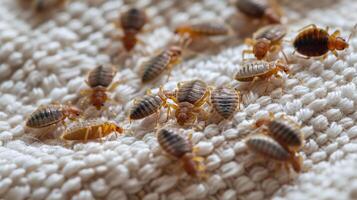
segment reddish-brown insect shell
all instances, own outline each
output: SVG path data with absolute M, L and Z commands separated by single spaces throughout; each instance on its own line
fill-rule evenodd
M 247 16 L 252 18 L 263 19 L 263 18 L 267 19 L 269 23 L 280 23 L 282 12 L 281 14 L 280 8 L 275 0 L 237 0 L 235 5 L 238 10 Z
M 135 120 L 142 119 L 159 111 L 159 110 L 162 106 L 164 102 L 164 98 L 163 100 L 159 95 L 153 94 L 148 94 L 150 95 L 146 95 L 141 98 L 137 100 L 135 100 L 135 102 L 130 111 L 130 112 L 129 116 L 130 120 Z
M 199 174 L 202 170 L 203 169 L 200 162 L 198 162 L 199 159 L 194 155 L 192 146 L 191 141 L 169 130 L 163 128 L 163 129 L 158 130 L 157 134 L 157 138 L 160 145 L 163 150 L 170 155 L 182 161 L 182 166 L 187 173 L 192 176 L 198 176 Z
M 53 105 L 41 106 L 30 115 L 26 122 L 26 126 L 32 128 L 41 128 L 49 126 L 56 124 L 60 122 L 64 122 L 65 118 L 73 119 L 78 118 L 81 114 L 82 112 L 78 109 L 72 106 L 63 105 L 57 104 L 51 104 Z
M 293 41 L 293 45 L 295 49 L 298 53 L 307 57 L 313 57 L 326 56 L 330 50 L 336 57 L 337 55 L 337 51 L 345 49 L 349 47 L 348 43 L 340 36 L 340 31 L 335 31 L 331 36 L 326 30 L 319 28 L 314 25 L 309 25 L 300 32 L 298 34 Z
M 301 163 L 302 161 L 300 156 L 294 152 L 290 152 L 273 139 L 267 136 L 263 135 L 252 135 L 254 136 L 249 136 L 247 140 L 246 139 L 246 144 L 250 150 L 251 150 L 267 158 L 283 162 L 285 164 L 291 164 L 293 168 L 296 172 L 300 172 L 301 170 Z
M 228 27 L 225 24 L 216 22 L 202 22 L 200 23 L 188 24 L 184 24 L 179 26 L 175 29 L 175 33 L 181 36 L 187 35 L 191 38 L 199 37 L 216 36 L 228 35 L 229 31 Z
M 231 118 L 239 106 L 240 98 L 240 94 L 235 89 L 224 87 L 221 87 L 214 89 L 211 94 L 211 101 L 213 109 L 221 116 L 225 119 L 227 119 Z
M 116 123 L 112 122 L 103 121 L 99 119 L 92 119 L 90 120 L 89 120 L 77 122 L 68 127 L 62 135 L 61 138 L 65 140 L 78 141 L 84 141 L 97 139 L 101 139 L 106 136 L 114 132 L 121 133 L 123 132 L 123 129 L 119 126 Z
M 121 27 L 124 33 L 124 37 L 123 35 L 122 40 L 124 46 L 127 51 L 131 51 L 135 46 L 138 40 L 137 39 L 137 34 L 142 31 L 142 30 L 144 26 L 147 22 L 147 17 L 145 11 L 137 8 L 130 8 L 129 10 L 125 12 L 121 15 L 120 20 Z
M 154 80 L 160 76 L 165 70 L 169 70 L 169 76 L 172 69 L 174 65 L 178 64 L 180 61 L 182 50 L 179 46 L 173 46 L 163 51 L 159 54 L 153 57 L 147 62 L 142 66 L 143 74 L 142 72 L 142 77 L 141 79 L 143 83 L 146 83 Z

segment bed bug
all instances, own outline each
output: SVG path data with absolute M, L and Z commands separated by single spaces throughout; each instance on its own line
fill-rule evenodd
M 143 64 L 142 69 L 142 75 L 141 79 L 143 83 L 146 83 L 151 81 L 157 78 L 166 70 L 168 71 L 168 75 L 167 80 L 169 79 L 173 66 L 181 62 L 181 57 L 182 51 L 181 47 L 177 46 L 173 46 L 163 51 L 157 55 L 153 57 L 147 62 Z
M 211 93 L 211 101 L 213 109 L 221 116 L 225 119 L 228 119 L 233 116 L 234 112 L 236 111 L 239 106 L 240 100 L 240 93 L 234 89 L 225 87 L 221 87 L 214 89 Z
M 276 120 L 274 120 L 262 118 L 262 119 L 257 120 L 255 124 L 258 127 L 264 126 L 266 128 L 262 129 L 269 135 L 282 145 L 285 149 L 287 149 L 295 151 L 297 150 L 303 146 L 303 142 L 304 140 L 302 134 L 297 130 L 286 124 Z
M 195 149 L 192 145 L 190 138 L 185 138 L 178 134 L 173 132 L 173 131 L 162 128 L 157 131 L 157 136 L 158 142 L 163 150 L 168 154 L 173 157 L 180 160 L 183 168 L 186 172 L 188 174 L 192 176 L 197 177 L 201 176 L 202 172 L 204 171 L 204 167 L 202 164 L 203 158 L 195 155 Z
M 274 75 L 280 77 L 279 72 L 282 71 L 289 74 L 289 70 L 286 64 L 283 63 L 279 60 L 272 62 L 262 61 L 264 60 L 258 61 L 254 60 L 252 61 L 248 61 L 243 63 L 243 64 L 236 74 L 235 79 L 242 82 L 248 82 L 253 81 L 253 82 L 258 79 L 265 79 L 269 78 Z
M 175 115 L 178 124 L 181 125 L 191 124 L 195 122 L 198 114 L 202 113 L 202 106 L 206 103 L 210 93 L 206 83 L 201 80 L 194 80 L 178 83 L 177 89 L 174 95 L 169 95 L 169 98 L 173 100 L 176 104 L 169 104 L 170 107 L 176 110 Z
M 269 136 L 258 134 L 260 135 L 256 135 L 250 136 L 245 141 L 248 148 L 254 152 L 268 158 L 282 162 L 282 163 L 288 170 L 288 165 L 291 164 L 295 172 L 300 172 L 301 170 L 302 160 L 301 156 L 294 152 L 289 151 L 287 150 L 281 145 Z
M 274 52 L 281 51 L 283 54 L 285 58 L 286 61 L 287 59 L 285 55 L 281 49 L 281 43 L 284 36 L 286 35 L 287 31 L 286 27 L 283 25 L 278 24 L 274 25 L 268 25 L 261 28 L 253 34 L 253 38 L 252 39 L 248 39 L 244 42 L 254 48 L 250 50 L 244 50 L 242 54 L 243 61 L 244 59 L 244 55 L 248 53 L 250 54 L 252 53 L 259 60 L 264 59 L 266 56 L 268 52 Z
M 35 10 L 37 12 L 41 12 L 45 11 L 50 8 L 62 7 L 63 6 L 66 4 L 67 0 L 33 0 L 32 2 L 32 6 Z
M 65 140 L 76 141 L 83 141 L 99 139 L 102 140 L 103 137 L 105 137 L 114 132 L 118 133 L 122 133 L 123 129 L 115 123 L 114 122 L 104 121 L 100 119 L 92 119 L 90 120 L 80 121 L 71 125 L 71 126 L 67 128 L 63 134 L 61 135 L 61 139 Z
M 130 9 L 123 13 L 120 17 L 120 26 L 123 31 L 123 35 L 121 39 L 124 47 L 127 51 L 131 51 L 135 46 L 138 41 L 137 34 L 141 32 L 144 26 L 147 22 L 147 17 L 145 11 L 137 8 L 130 8 Z
M 298 34 L 293 41 L 293 45 L 295 49 L 294 53 L 296 51 L 307 58 L 314 57 L 318 57 L 322 56 L 322 59 L 326 57 L 328 52 L 331 51 L 336 57 L 338 56 L 337 52 L 345 49 L 349 47 L 348 42 L 340 36 L 340 32 L 341 31 L 337 30 L 330 35 L 328 32 L 328 26 L 326 29 L 318 28 L 316 25 L 312 24 L 303 28 Z M 351 37 L 352 33 L 350 36 Z
M 116 73 L 116 71 L 113 66 L 107 65 L 100 65 L 96 67 L 96 68 L 89 72 L 86 82 L 90 89 L 86 89 L 81 91 L 82 96 L 83 95 L 89 95 L 90 103 L 98 109 L 96 110 L 100 110 L 101 108 L 108 99 L 107 92 L 113 91 L 120 83 L 119 81 L 112 83 L 114 77 Z
M 82 112 L 78 109 L 72 106 L 57 104 L 52 104 L 50 105 L 43 105 L 33 112 L 27 120 L 26 122 L 26 126 L 30 128 L 41 128 L 46 127 L 57 124 L 61 122 L 65 125 L 64 120 L 67 118 L 73 120 L 77 118 L 81 115 Z
M 182 36 L 187 36 L 192 39 L 201 37 L 220 36 L 229 34 L 229 30 L 227 26 L 225 24 L 217 22 L 199 22 L 201 23 L 185 24 L 179 25 L 175 30 L 174 32 L 179 35 Z
M 158 94 L 152 94 L 150 90 L 149 89 L 148 94 L 139 99 L 135 99 L 134 101 L 134 105 L 131 107 L 129 115 L 129 120 L 137 120 L 142 119 L 155 113 L 159 112 L 160 108 L 163 107 L 167 107 L 166 100 L 167 102 L 167 98 L 165 95 L 162 87 L 160 87 L 160 90 Z
M 260 19 L 264 19 L 268 21 L 270 23 L 280 23 L 281 20 L 282 12 L 280 8 L 275 0 L 237 0 L 235 5 L 238 10 L 247 16 L 251 18 Z

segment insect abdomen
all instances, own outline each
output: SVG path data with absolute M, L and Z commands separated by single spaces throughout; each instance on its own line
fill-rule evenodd
M 252 62 L 244 63 L 242 67 L 240 68 L 235 77 L 236 80 L 241 81 L 251 81 L 255 78 L 253 77 L 259 76 L 263 74 L 268 72 L 270 68 L 269 63 L 261 61 L 256 61 Z
M 177 98 L 178 102 L 188 102 L 192 104 L 194 104 L 203 97 L 204 94 L 206 93 L 207 87 L 206 83 L 200 80 L 192 80 L 194 81 L 189 81 L 182 84 L 182 85 L 178 90 L 177 94 Z
M 135 105 L 133 106 L 130 112 L 129 117 L 134 120 L 141 119 L 150 115 L 158 111 L 162 103 L 162 99 L 159 96 L 155 95 L 147 95 L 140 99 L 139 102 Z
M 129 30 L 138 32 L 142 29 L 146 22 L 146 16 L 145 12 L 136 8 L 132 8 L 125 13 L 123 15 L 121 18 L 121 25 L 124 30 L 124 31 Z
M 167 67 L 170 63 L 171 57 L 170 53 L 167 51 L 163 51 L 162 53 L 155 57 L 154 57 L 145 64 L 143 69 L 142 82 L 148 82 L 158 77 Z
M 251 17 L 258 18 L 262 18 L 265 14 L 265 10 L 266 10 L 268 6 L 266 2 L 261 0 L 237 0 L 236 5 L 237 8 L 242 12 L 247 15 Z
M 325 54 L 329 51 L 328 46 L 328 40 L 329 36 L 327 32 L 322 29 L 314 28 L 310 29 L 308 29 L 300 33 L 295 39 L 293 44 L 296 51 L 303 55 L 308 56 L 321 56 Z
M 239 103 L 239 97 L 234 89 L 224 88 L 217 88 L 212 92 L 211 97 L 211 101 L 215 110 L 223 117 L 226 119 L 232 116 L 235 111 L 236 110 Z
M 289 160 L 290 156 L 289 152 L 283 148 L 280 144 L 271 138 L 267 136 L 261 135 L 255 135 L 247 139 L 246 143 L 249 148 L 253 151 L 260 154 L 271 158 L 276 160 L 285 161 Z
M 192 146 L 188 141 L 188 140 L 177 134 L 168 130 L 164 129 L 160 129 L 157 134 L 159 144 L 167 153 L 177 158 L 181 158 L 182 157 L 187 153 L 192 152 Z
M 26 124 L 26 126 L 33 128 L 39 128 L 49 126 L 58 122 L 64 119 L 65 117 L 61 108 L 50 106 L 45 108 L 34 112 L 30 117 Z
M 299 133 L 294 130 L 288 126 L 280 122 L 275 121 L 271 121 L 268 125 L 269 130 L 273 138 L 275 138 L 281 145 L 286 146 L 300 146 L 302 145 L 302 141 L 300 136 Z
M 89 76 L 88 77 L 88 82 L 89 86 L 93 88 L 98 86 L 107 87 L 110 85 L 114 77 L 115 73 L 112 67 L 110 66 L 106 66 L 100 65 L 90 72 Z
M 204 23 L 200 24 L 195 24 L 191 26 L 192 32 L 197 33 L 200 35 L 214 36 L 219 35 L 224 35 L 228 34 L 228 30 L 226 26 L 221 24 L 213 23 Z

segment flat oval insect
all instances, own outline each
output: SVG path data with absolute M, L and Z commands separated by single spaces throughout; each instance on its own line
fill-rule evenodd
M 211 92 L 211 101 L 213 109 L 221 116 L 225 119 L 227 119 L 231 118 L 239 106 L 240 100 L 240 94 L 235 89 L 224 87 L 220 87 L 215 89 Z
M 89 101 L 90 99 L 91 104 L 97 108 L 97 110 L 100 110 L 101 108 L 108 99 L 107 92 L 113 91 L 120 83 L 119 81 L 112 83 L 113 81 L 114 76 L 116 75 L 116 71 L 113 66 L 109 65 L 99 65 L 94 69 L 89 72 L 86 82 L 90 89 L 83 90 L 81 91 L 81 95 L 89 96 Z
M 182 36 L 187 35 L 191 38 L 201 37 L 218 36 L 226 35 L 230 32 L 228 28 L 225 24 L 216 22 L 200 22 L 202 23 L 186 24 L 180 25 L 176 28 L 174 32 L 179 35 Z
M 319 28 L 315 25 L 312 24 L 307 26 L 300 31 L 293 41 L 293 45 L 295 49 L 299 54 L 309 57 L 317 57 L 322 56 L 326 57 L 328 52 L 331 51 L 337 58 L 337 51 L 343 50 L 349 47 L 349 45 L 346 40 L 340 37 L 340 31 L 336 30 L 331 36 L 328 32 L 328 28 L 324 29 Z
M 50 104 L 52 105 L 41 106 L 30 115 L 26 122 L 26 126 L 30 128 L 41 128 L 50 126 L 61 122 L 64 123 L 65 118 L 69 118 L 69 119 L 73 120 L 77 118 L 81 115 L 82 112 L 78 109 L 72 106 L 63 105 L 57 104 Z
M 263 126 L 267 129 L 264 129 L 265 132 L 281 144 L 285 149 L 289 149 L 290 150 L 295 151 L 302 147 L 304 142 L 303 135 L 297 130 L 286 124 L 276 120 L 263 118 L 258 120 L 255 123 L 257 127 L 261 127 Z
M 268 25 L 263 27 L 253 34 L 253 38 L 251 39 L 246 39 L 245 43 L 253 47 L 253 49 L 249 50 L 244 50 L 242 56 L 244 61 L 244 55 L 248 53 L 250 54 L 254 54 L 255 57 L 259 60 L 265 58 L 268 52 L 276 52 L 281 49 L 281 43 L 284 36 L 286 35 L 287 31 L 286 27 L 282 25 L 279 24 L 275 25 Z M 286 60 L 287 60 L 285 54 L 282 55 L 284 55 Z
M 128 51 L 131 51 L 135 46 L 138 40 L 137 38 L 137 34 L 141 32 L 144 26 L 147 22 L 147 16 L 144 10 L 143 10 L 136 8 L 130 8 L 130 9 L 123 13 L 120 18 L 120 25 L 124 33 L 123 37 L 121 38 L 123 43 L 124 48 Z
M 73 124 L 65 130 L 65 132 L 61 135 L 61 139 L 65 140 L 78 141 L 85 141 L 89 140 L 100 139 L 100 140 L 104 137 L 105 137 L 114 132 L 118 133 L 122 133 L 123 129 L 115 123 L 114 122 L 104 121 L 100 119 L 90 119 L 92 120 L 88 120 L 77 122 Z
M 265 19 L 270 23 L 280 23 L 282 13 L 279 6 L 278 5 L 275 0 L 237 0 L 235 5 L 238 10 L 247 16 L 253 18 L 261 19 Z
M 188 81 L 178 84 L 178 88 L 175 92 L 175 95 L 171 95 L 168 97 L 176 103 L 168 105 L 175 110 L 176 110 L 175 115 L 178 124 L 181 125 L 191 124 L 195 122 L 199 114 L 204 112 L 201 107 L 206 103 L 208 98 L 210 94 L 206 83 L 200 80 L 191 80 L 193 81 Z
M 243 63 L 243 64 L 236 74 L 235 79 L 242 82 L 248 82 L 253 81 L 259 78 L 264 79 L 270 78 L 271 76 L 276 75 L 274 76 L 279 76 L 278 72 L 282 71 L 286 73 L 289 73 L 287 66 L 279 61 L 270 62 L 264 61 L 258 61 L 254 60 L 252 61 L 248 61 Z
M 164 103 L 164 99 L 162 99 L 159 95 L 153 94 L 148 94 L 139 99 L 134 101 L 134 104 L 130 110 L 129 119 L 131 120 L 135 120 L 142 119 L 153 114 L 158 112 L 163 105 Z
M 171 71 L 174 65 L 178 64 L 180 62 L 181 58 L 182 50 L 179 46 L 173 46 L 163 51 L 157 55 L 153 57 L 147 62 L 142 66 L 142 77 L 141 79 L 143 83 L 146 83 L 152 81 L 160 76 L 165 70 L 169 71 L 168 75 L 169 74 L 167 79 L 169 79 Z
M 254 136 L 249 136 L 247 140 L 245 141 L 248 148 L 254 152 L 268 158 L 282 162 L 286 168 L 290 163 L 296 172 L 300 172 L 301 170 L 301 166 L 302 160 L 300 156 L 294 152 L 290 152 L 286 150 L 286 149 L 273 139 L 267 136 L 263 135 L 252 135 Z
M 183 169 L 190 175 L 196 177 L 200 175 L 204 169 L 202 162 L 203 159 L 194 155 L 194 149 L 190 140 L 183 137 L 171 131 L 164 128 L 159 130 L 158 129 L 157 136 L 158 142 L 163 150 L 168 154 L 180 160 L 182 164 Z

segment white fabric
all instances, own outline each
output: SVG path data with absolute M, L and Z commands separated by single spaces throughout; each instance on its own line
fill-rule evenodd
M 147 200 L 162 199 L 280 199 L 357 199 L 357 139 L 356 110 L 357 96 L 356 83 L 357 39 L 352 37 L 349 49 L 339 53 L 339 61 L 331 54 L 323 61 L 316 59 L 305 60 L 291 55 L 293 50 L 287 42 L 284 46 L 291 62 L 291 77 L 274 78 L 269 82 L 257 82 L 252 89 L 246 84 L 239 84 L 232 78 L 241 61 L 241 51 L 247 47 L 235 38 L 221 45 L 213 46 L 214 52 L 207 51 L 186 60 L 180 65 L 175 67 L 169 82 L 165 83 L 166 77 L 154 85 L 141 86 L 139 79 L 139 65 L 144 60 L 139 49 L 152 54 L 170 41 L 172 27 L 191 18 L 198 20 L 225 20 L 237 11 L 225 1 L 210 0 L 196 1 L 172 1 L 138 0 L 137 6 L 146 7 L 150 20 L 148 28 L 155 26 L 154 29 L 139 35 L 145 44 L 139 45 L 134 54 L 124 62 L 120 62 L 118 54 L 122 51 L 120 41 L 113 39 L 121 33 L 112 24 L 118 17 L 119 12 L 127 9 L 120 0 L 107 1 L 103 0 L 71 1 L 65 9 L 59 10 L 52 15 L 37 16 L 29 9 L 22 8 L 13 0 L 0 0 L 0 80 L 0 198 L 12 200 L 23 199 L 143 199 Z M 198 181 L 187 176 L 176 162 L 165 155 L 159 147 L 153 132 L 155 117 L 135 122 L 130 127 L 126 116 L 134 98 L 143 94 L 149 88 L 156 88 L 163 83 L 166 89 L 174 89 L 178 81 L 188 80 L 199 77 L 211 85 L 217 86 L 225 84 L 238 85 L 244 95 L 241 109 L 230 122 L 209 125 L 202 131 L 193 132 L 193 141 L 199 148 L 199 155 L 204 156 L 209 178 L 203 181 Z M 24 129 L 24 122 L 27 116 L 40 105 L 56 101 L 64 103 L 68 101 L 77 102 L 80 89 L 87 88 L 84 81 L 86 73 L 98 64 L 109 62 L 116 64 L 120 67 L 116 80 L 127 80 L 113 92 L 113 99 L 119 102 L 103 113 L 103 117 L 114 120 L 127 129 L 127 136 L 111 137 L 106 142 L 91 142 L 84 144 L 68 145 L 57 139 L 49 139 L 38 142 L 31 139 L 35 133 Z M 275 171 L 273 163 L 255 163 L 254 158 L 244 145 L 243 138 L 251 132 L 249 128 L 254 120 L 270 113 L 285 113 L 302 124 L 301 129 L 306 135 L 306 144 L 301 153 L 304 158 L 303 173 L 288 176 L 284 171 Z M 357 20 L 357 2 L 353 0 L 327 1 L 287 1 L 283 3 L 289 23 L 289 32 L 287 39 L 292 39 L 301 27 L 313 23 L 321 27 L 330 26 L 330 31 L 341 29 L 343 38 L 348 36 Z M 93 116 L 101 116 L 91 107 L 86 107 L 86 114 Z M 61 131 L 52 131 L 56 138 Z M 239 30 L 249 28 L 251 24 L 247 24 Z M 243 21 L 232 20 L 238 24 Z

